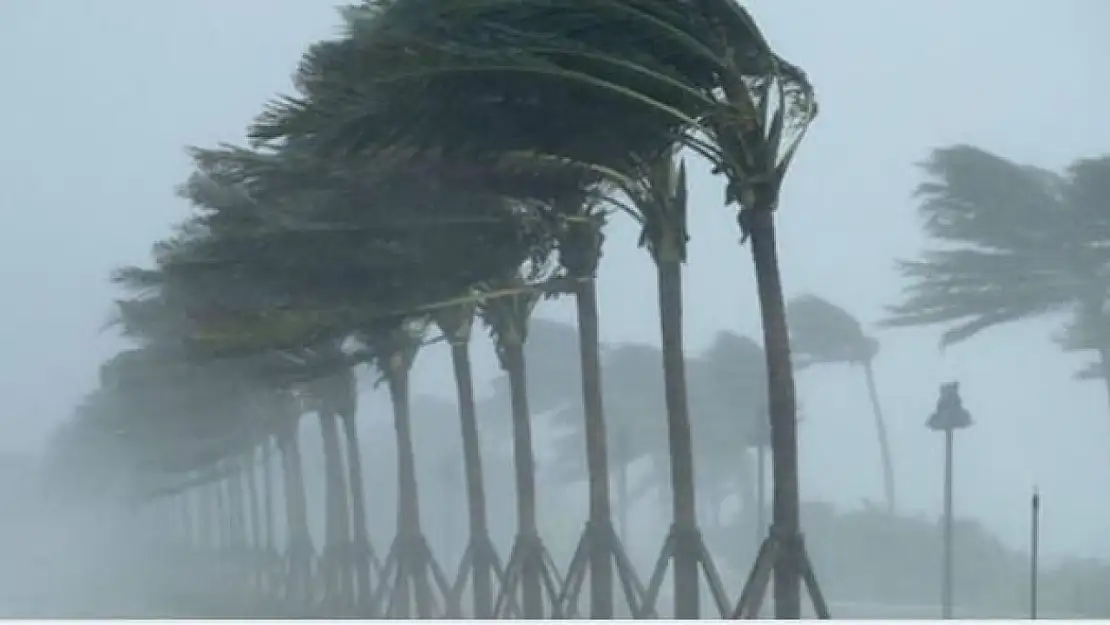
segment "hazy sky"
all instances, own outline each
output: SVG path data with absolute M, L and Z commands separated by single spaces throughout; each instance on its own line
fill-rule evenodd
M 242 140 L 243 128 L 269 96 L 288 89 L 290 73 L 305 44 L 334 32 L 337 21 L 331 0 L 192 0 L 174 3 L 132 0 L 8 0 L 0 3 L 0 172 L 0 293 L 0 393 L 4 398 L 0 450 L 36 449 L 96 380 L 96 366 L 122 343 L 101 330 L 116 292 L 106 281 L 111 268 L 146 261 L 149 245 L 187 212 L 171 191 L 190 172 L 183 146 Z M 758 1 L 749 4 L 775 48 L 810 72 L 823 109 L 790 175 L 781 204 L 781 252 L 787 293 L 812 291 L 843 305 L 870 323 L 900 291 L 892 259 L 917 253 L 923 244 L 910 192 L 920 177 L 914 166 L 931 147 L 967 142 L 1041 167 L 1060 168 L 1076 157 L 1110 152 L 1110 125 L 1097 118 L 1110 90 L 1098 77 L 1110 59 L 1110 42 L 1104 39 L 1110 7 L 1104 0 L 924 0 Z M 1083 358 L 1062 356 L 1048 340 L 1054 321 L 1006 326 L 941 355 L 935 330 L 883 331 L 878 376 L 889 419 L 902 500 L 906 506 L 935 514 L 941 498 L 941 438 L 923 428 L 941 382 L 957 377 L 977 426 L 957 436 L 957 512 L 978 517 L 1016 545 L 1026 536 L 1028 496 L 1034 482 L 1044 491 L 1046 551 L 1110 556 L 1110 507 L 1101 495 L 1110 477 L 1110 409 L 1102 386 L 1069 379 Z M 877 453 L 862 380 L 853 371 L 806 371 L 798 381 L 808 416 L 802 428 L 803 497 L 847 504 L 881 497 Z M 697 166 L 692 177 L 692 249 L 686 279 L 686 327 L 690 349 L 699 349 L 721 328 L 758 335 L 758 316 L 748 250 L 739 247 L 732 216 L 721 207 L 721 183 Z M 601 276 L 604 339 L 658 342 L 654 272 L 629 223 L 611 233 Z M 424 389 L 448 383 L 449 368 L 441 358 L 422 357 L 419 378 Z M 544 304 L 541 314 L 570 319 L 570 304 Z M 482 354 L 488 378 L 493 357 Z

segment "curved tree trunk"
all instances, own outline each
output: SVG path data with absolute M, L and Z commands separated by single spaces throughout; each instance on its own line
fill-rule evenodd
M 311 578 L 312 556 L 312 543 L 308 525 L 307 500 L 302 463 L 296 426 L 295 422 L 288 430 L 280 434 L 277 441 L 282 457 L 283 486 L 286 511 L 289 568 L 286 592 L 286 598 L 296 602 L 308 603 L 312 598 Z
M 255 448 L 250 448 L 243 460 L 247 491 L 247 499 L 249 510 L 250 532 L 249 542 L 250 554 L 251 578 L 256 590 L 261 591 L 264 585 L 263 548 L 261 509 L 259 495 Z
M 270 437 L 266 437 L 261 444 L 262 486 L 262 525 L 261 552 L 264 565 L 264 590 L 268 593 L 274 593 L 274 575 L 275 531 L 273 480 L 272 457 L 272 441 Z
M 262 444 L 262 457 L 261 461 L 262 467 L 263 530 L 263 548 L 267 554 L 273 553 L 275 546 L 273 472 L 271 464 L 272 460 L 272 440 L 268 437 Z
M 772 490 L 772 521 L 774 529 L 793 542 L 800 536 L 800 495 L 799 491 L 796 394 L 784 300 L 777 256 L 774 217 L 770 206 L 759 206 L 748 210 L 750 219 L 746 220 L 756 276 L 767 365 L 773 485 Z M 791 548 L 788 554 L 778 559 L 774 574 L 775 619 L 801 619 L 801 592 L 802 552 Z
M 681 260 L 662 256 L 657 261 L 657 268 L 664 374 L 664 388 L 668 419 L 668 434 L 674 529 L 676 541 L 674 560 L 674 585 L 675 617 L 681 619 L 699 619 L 699 585 L 696 496 L 692 436 L 688 405 L 684 357 Z
M 489 541 L 489 533 L 481 452 L 468 341 L 459 340 L 451 342 L 451 354 L 457 393 L 463 461 L 466 481 L 469 528 L 472 546 L 476 541 Z M 484 550 L 479 553 L 472 553 L 472 580 L 474 592 L 474 619 L 493 619 L 493 597 L 492 564 Z
M 323 445 L 325 476 L 325 537 L 324 558 L 325 600 L 332 606 L 346 606 L 351 593 L 348 570 L 343 559 L 350 542 L 350 530 L 346 480 L 344 476 L 342 450 L 339 438 L 336 415 L 329 410 L 323 410 L 318 415 Z
M 416 473 L 409 395 L 409 371 L 407 365 L 391 366 L 388 376 L 389 391 L 393 408 L 397 453 L 398 504 L 397 509 L 397 543 L 404 549 L 413 549 L 424 540 L 420 520 L 418 484 Z M 409 580 L 414 580 L 418 584 L 427 579 L 427 560 L 420 555 L 404 556 L 405 561 L 419 568 L 399 578 L 397 582 L 402 587 L 395 595 L 399 604 L 399 618 L 408 618 L 411 600 Z M 419 616 L 430 613 L 430 606 L 421 604 L 425 595 L 417 589 L 417 612 Z
M 589 495 L 589 520 L 597 528 L 612 526 L 612 516 L 606 428 L 603 404 L 597 293 L 596 280 L 592 277 L 577 284 L 575 298 L 577 311 L 584 412 L 584 426 Z M 613 615 L 613 583 L 612 554 L 596 545 L 590 551 L 591 619 L 611 619 Z
M 365 492 L 362 470 L 361 451 L 355 413 L 351 411 L 345 411 L 341 416 L 347 447 L 348 468 L 353 528 L 351 533 L 354 541 L 356 559 L 354 570 L 356 578 L 357 601 L 361 603 L 369 601 L 372 583 L 369 558 L 371 554 L 368 531 Z
M 896 514 L 896 488 L 890 443 L 884 415 L 878 395 L 871 361 L 866 361 L 863 366 L 867 388 L 874 418 L 874 424 L 878 440 L 884 484 L 884 491 L 888 512 L 892 514 Z
M 522 342 L 517 341 L 506 341 L 503 347 L 505 368 L 508 375 L 510 386 L 515 476 L 517 499 L 518 532 L 523 536 L 538 536 L 535 476 L 535 462 L 532 437 L 530 409 L 528 403 L 526 366 Z M 535 562 L 530 562 L 521 579 L 523 618 L 530 619 L 543 618 L 543 601 L 541 571 L 534 569 Z

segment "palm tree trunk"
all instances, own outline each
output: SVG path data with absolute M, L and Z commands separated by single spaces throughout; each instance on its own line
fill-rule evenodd
M 891 515 L 896 513 L 896 491 L 891 449 L 884 415 L 881 406 L 874 377 L 872 362 L 868 360 L 863 366 L 867 388 L 874 418 L 874 424 L 878 440 L 884 483 L 884 492 L 887 504 L 888 511 Z
M 263 512 L 263 550 L 268 554 L 273 552 L 275 543 L 273 494 L 272 455 L 271 440 L 268 436 L 262 445 L 262 480 Z
M 275 550 L 273 485 L 271 437 L 267 436 L 261 445 L 262 485 L 262 532 L 260 552 L 262 558 L 264 575 L 263 580 L 265 593 L 272 594 L 274 589 L 273 558 Z
M 699 585 L 696 500 L 692 437 L 688 406 L 684 358 L 681 260 L 661 255 L 657 260 L 657 269 L 663 357 L 665 399 L 667 408 L 674 532 L 677 540 L 674 559 L 674 583 L 675 617 L 681 619 L 699 619 Z
M 298 602 L 307 602 L 311 600 L 311 572 L 312 544 L 308 524 L 307 500 L 302 461 L 295 421 L 292 427 L 278 436 L 278 443 L 282 458 L 284 499 L 286 507 L 288 542 L 289 576 L 286 593 L 288 599 Z
M 622 435 L 618 432 L 617 445 L 618 451 L 616 455 L 618 464 L 617 473 L 617 500 L 618 526 L 621 538 L 626 546 L 629 542 L 629 510 L 631 506 L 630 497 L 630 490 L 628 476 L 628 454 L 625 450 L 627 443 Z
M 365 490 L 362 471 L 361 452 L 355 413 L 348 411 L 341 415 L 347 447 L 347 453 L 353 527 L 352 532 L 356 556 L 355 567 L 357 596 L 360 603 L 368 600 L 371 592 L 370 548 L 366 507 Z
M 747 224 L 757 282 L 767 364 L 773 485 L 772 490 L 772 522 L 775 529 L 792 542 L 800 536 L 800 500 L 798 466 L 796 394 L 784 300 L 778 263 L 774 219 L 770 205 L 751 208 Z M 801 550 L 791 548 L 785 556 L 778 559 L 774 575 L 775 619 L 801 619 Z
M 481 452 L 468 341 L 459 340 L 451 342 L 451 354 L 457 393 L 463 460 L 467 492 L 469 529 L 472 545 L 477 541 L 489 541 L 489 533 Z M 474 593 L 474 617 L 478 619 L 493 619 L 493 607 L 492 565 L 485 550 L 472 554 L 472 581 Z
M 589 519 L 595 528 L 611 527 L 612 523 L 606 426 L 603 405 L 599 326 L 596 280 L 592 277 L 577 284 L 575 300 L 577 310 L 584 413 L 584 426 L 589 495 Z M 611 554 L 597 543 L 590 551 L 591 619 L 611 619 L 613 615 L 613 574 Z
M 526 537 L 538 536 L 536 502 L 535 466 L 530 413 L 528 402 L 526 364 L 522 342 L 507 341 L 504 346 L 505 367 L 509 378 L 513 434 L 513 443 L 517 498 L 518 533 Z M 543 618 L 543 601 L 540 571 L 534 569 L 534 563 L 529 563 L 529 568 L 521 575 L 523 618 L 528 619 Z
M 339 438 L 336 414 L 328 410 L 322 410 L 319 415 L 324 454 L 325 476 L 325 552 L 326 556 L 324 562 L 327 568 L 324 573 L 326 599 L 334 605 L 346 605 L 347 599 L 351 596 L 348 571 L 343 557 L 349 546 L 350 538 L 349 515 L 346 494 L 347 488 L 343 470 L 342 450 Z
M 256 455 L 253 447 L 245 456 L 243 460 L 249 510 L 250 530 L 250 561 L 252 580 L 256 590 L 261 591 L 263 587 L 263 560 L 261 556 L 263 547 L 261 532 L 262 524 L 257 476 Z
M 403 549 L 412 549 L 418 542 L 408 538 L 422 538 L 419 503 L 409 397 L 409 372 L 406 366 L 391 367 L 388 376 L 389 390 L 393 408 L 397 455 L 398 500 L 397 513 L 397 534 Z M 397 583 L 401 584 L 401 589 L 397 596 L 402 618 L 407 618 L 410 603 L 409 584 L 407 579 L 401 578 Z M 411 579 L 424 578 L 426 570 L 416 570 L 409 574 Z M 423 558 L 403 556 L 404 560 L 413 564 L 425 562 Z M 417 605 L 418 614 L 422 614 L 426 608 Z
M 413 446 L 407 370 L 393 372 L 389 381 L 389 389 L 394 412 L 394 422 L 396 435 L 398 471 L 398 496 L 397 523 L 399 531 L 420 530 L 420 520 L 418 490 L 415 467 L 415 454 Z

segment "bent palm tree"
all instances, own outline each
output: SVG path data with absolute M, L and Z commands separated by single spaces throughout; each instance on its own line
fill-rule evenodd
M 898 262 L 899 270 L 910 282 L 900 303 L 892 307 L 885 324 L 893 326 L 948 325 L 941 337 L 942 346 L 956 344 L 994 326 L 1053 313 L 1072 313 L 1074 325 L 1093 328 L 1107 325 L 1110 279 L 1106 272 L 1110 224 L 1105 211 L 1110 195 L 1105 181 L 1110 177 L 1110 157 L 1079 160 L 1063 175 L 1019 164 L 971 146 L 961 145 L 935 150 L 922 166 L 928 178 L 917 189 L 926 234 L 944 247 L 924 252 L 920 260 Z M 1091 334 L 1072 346 L 1095 350 L 1099 355 L 1101 376 L 1110 394 L 1110 339 Z
M 896 510 L 896 497 L 895 476 L 888 433 L 875 382 L 873 362 L 879 351 L 879 340 L 864 334 L 860 323 L 846 311 L 815 295 L 802 295 L 790 301 L 786 307 L 796 351 L 795 365 L 799 368 L 822 364 L 846 364 L 860 367 L 863 372 L 874 419 L 874 424 L 879 449 L 887 511 L 893 514 Z

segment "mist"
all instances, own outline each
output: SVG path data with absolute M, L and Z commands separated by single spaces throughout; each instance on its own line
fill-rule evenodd
M 775 50 L 807 71 L 821 108 L 785 179 L 776 215 L 785 298 L 814 293 L 848 311 L 881 346 L 872 362 L 897 478 L 898 522 L 886 527 L 867 516 L 886 504 L 866 381 L 852 364 L 798 368 L 800 500 L 807 546 L 835 616 L 936 617 L 939 600 L 944 437 L 926 428 L 942 384 L 956 380 L 975 425 L 955 435 L 954 493 L 958 616 L 1025 616 L 1032 492 L 1042 495 L 1043 616 L 1106 617 L 1110 606 L 1098 596 L 1110 576 L 1110 506 L 1097 493 L 1110 475 L 1110 421 L 1104 384 L 1073 377 L 1091 359 L 1090 352 L 1063 352 L 1053 340 L 1069 313 L 1061 309 L 992 327 L 967 340 L 941 349 L 941 326 L 889 327 L 879 324 L 903 297 L 906 281 L 896 264 L 934 246 L 923 229 L 914 190 L 925 178 L 919 165 L 938 147 L 967 144 L 1021 164 L 1061 172 L 1078 159 L 1110 154 L 1110 127 L 1087 110 L 1108 94 L 1097 74 L 1110 55 L 1110 6 L 1097 0 L 1048 3 L 1029 0 L 860 0 L 826 3 L 742 0 Z M 8 417 L 0 422 L 0 479 L 5 503 L 0 519 L 0 616 L 203 616 L 252 615 L 237 563 L 221 564 L 221 577 L 158 530 L 183 518 L 172 504 L 139 510 L 124 498 L 85 497 L 51 479 L 49 447 L 85 397 L 101 384 L 100 365 L 134 343 L 109 326 L 114 303 L 127 296 L 107 277 L 120 267 L 150 265 L 152 243 L 166 239 L 193 208 L 174 192 L 195 168 L 184 147 L 245 143 L 244 129 L 275 94 L 291 93 L 290 77 L 307 46 L 341 31 L 334 2 L 281 0 L 194 1 L 174 4 L 121 0 L 0 2 L 0 66 L 8 95 L 0 104 L 0 223 L 0 287 L 8 296 L 0 311 L 0 389 Z M 618 214 L 607 224 L 597 286 L 610 452 L 620 441 L 618 424 L 643 423 L 643 452 L 625 468 L 632 490 L 618 531 L 638 576 L 646 582 L 671 524 L 659 315 L 655 265 L 638 243 L 641 226 Z M 527 346 L 540 533 L 558 568 L 565 573 L 587 517 L 588 489 L 581 434 L 582 398 L 573 297 L 539 301 L 531 323 L 567 338 Z M 685 357 L 713 370 L 712 349 L 722 333 L 763 341 L 751 250 L 740 245 L 734 210 L 724 208 L 725 182 L 704 160 L 688 156 L 689 252 L 683 271 Z M 410 377 L 413 435 L 423 528 L 431 552 L 452 578 L 468 544 L 466 493 L 450 345 L 440 340 L 420 349 Z M 483 456 L 491 541 L 507 559 L 517 530 L 510 399 L 493 341 L 476 320 L 470 347 Z M 359 365 L 357 415 L 370 543 L 383 560 L 397 530 L 397 463 L 391 399 L 378 369 Z M 761 536 L 743 488 L 755 482 L 756 454 L 737 442 L 735 475 L 699 484 L 700 523 L 731 601 L 736 602 Z M 316 417 L 307 413 L 298 423 L 312 542 L 318 552 L 326 541 L 324 450 Z M 697 402 L 733 402 L 687 364 L 697 466 L 716 462 Z M 640 345 L 650 382 L 634 377 L 658 408 L 650 414 L 622 403 L 624 366 L 612 354 Z M 871 597 L 868 585 L 906 563 L 887 554 L 912 542 L 920 569 Z M 275 541 L 289 539 L 284 512 L 275 518 Z M 194 538 L 201 528 L 193 507 L 187 532 Z M 669 616 L 671 597 L 660 597 L 658 612 Z M 276 491 L 273 509 L 284 511 L 284 495 Z

